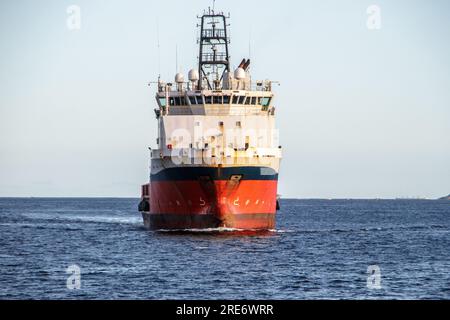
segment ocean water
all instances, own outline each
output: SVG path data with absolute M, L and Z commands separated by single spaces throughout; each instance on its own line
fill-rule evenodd
M 263 233 L 240 232 L 231 230 L 211 230 L 207 232 L 159 232 L 144 230 L 137 208 L 138 199 L 28 198 L 0 198 L 0 299 L 450 299 L 450 202 L 421 200 L 282 200 L 275 230 Z M 66 270 L 73 265 L 79 268 L 79 289 L 72 289 L 78 275 Z

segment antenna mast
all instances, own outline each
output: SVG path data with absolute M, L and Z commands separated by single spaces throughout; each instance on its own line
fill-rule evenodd
M 205 87 L 211 90 L 220 88 L 224 73 L 230 71 L 229 52 L 228 48 L 229 40 L 227 33 L 227 24 L 226 20 L 230 16 L 226 17 L 223 13 L 216 13 L 209 8 L 199 19 L 201 20 L 200 28 L 199 49 L 199 78 L 198 87 L 203 88 Z
M 157 42 L 158 64 L 158 80 L 160 79 L 161 75 L 161 70 L 160 63 L 161 65 L 160 52 L 160 46 L 159 29 L 159 21 L 157 18 L 156 23 L 157 38 Z
M 178 69 L 179 71 L 178 66 L 178 46 L 176 43 L 175 54 L 175 58 L 176 62 L 175 64 L 176 68 L 175 73 L 178 73 Z

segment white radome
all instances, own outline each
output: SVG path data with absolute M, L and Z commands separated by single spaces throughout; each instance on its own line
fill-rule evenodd
M 198 70 L 194 69 L 191 69 L 188 74 L 188 77 L 191 82 L 194 82 L 199 80 L 199 75 Z
M 183 83 L 184 81 L 184 75 L 181 73 L 177 73 L 175 76 L 175 82 L 178 83 Z
M 234 75 L 235 79 L 240 80 L 242 80 L 246 78 L 246 74 L 244 69 L 240 67 L 235 70 Z

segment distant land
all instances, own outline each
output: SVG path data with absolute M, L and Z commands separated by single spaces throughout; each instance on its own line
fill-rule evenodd
M 450 200 L 450 193 L 449 195 L 439 198 L 439 200 Z

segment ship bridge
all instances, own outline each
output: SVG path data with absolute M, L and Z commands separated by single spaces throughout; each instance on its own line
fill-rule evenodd
M 230 65 L 229 46 L 230 40 L 227 30 L 227 17 L 221 12 L 217 13 L 210 9 L 198 17 L 201 22 L 197 25 L 200 29 L 198 41 L 199 45 L 198 60 L 198 68 L 189 70 L 187 82 L 182 73 L 176 73 L 174 83 L 168 83 L 158 80 L 158 90 L 156 94 L 156 98 L 159 108 L 155 110 L 157 118 L 168 115 L 255 115 L 274 114 L 272 86 L 273 82 L 268 80 L 252 82 L 250 74 L 250 59 L 243 59 L 235 70 L 231 72 Z
M 192 90 L 179 85 L 180 90 L 171 91 L 171 86 L 166 84 L 161 89 L 156 95 L 156 99 L 159 107 L 155 112 L 157 117 L 169 115 L 248 115 L 267 114 L 274 115 L 275 109 L 273 105 L 273 93 L 268 90 Z

